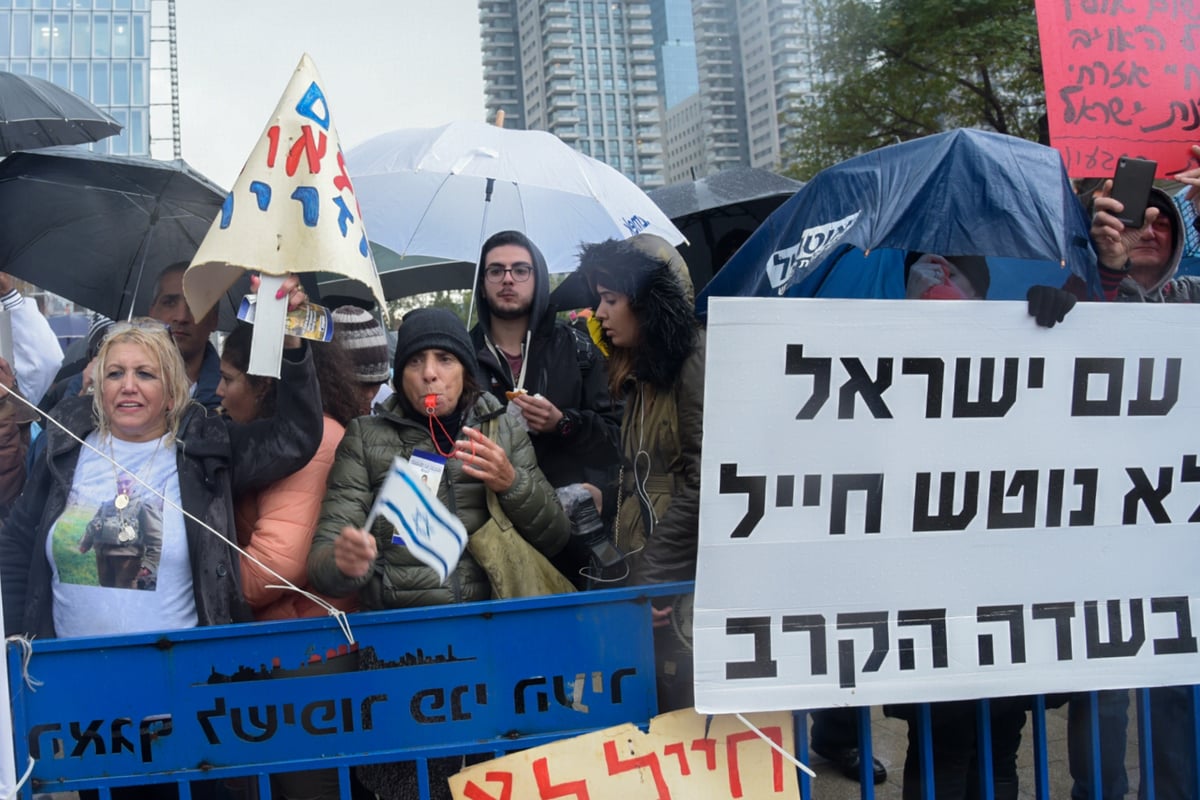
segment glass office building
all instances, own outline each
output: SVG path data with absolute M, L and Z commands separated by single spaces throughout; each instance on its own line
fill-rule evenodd
M 0 69 L 47 79 L 84 97 L 113 116 L 124 128 L 122 133 L 91 145 L 93 150 L 124 155 L 150 156 L 150 49 L 151 0 L 0 0 Z

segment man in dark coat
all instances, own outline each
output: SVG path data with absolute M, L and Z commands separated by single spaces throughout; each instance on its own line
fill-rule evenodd
M 577 484 L 586 485 L 599 506 L 600 487 L 611 481 L 619 464 L 617 442 L 622 410 L 609 393 L 606 361 L 587 334 L 556 318 L 556 310 L 550 302 L 549 270 L 541 251 L 522 232 L 505 231 L 492 235 L 482 247 L 476 289 L 479 323 L 470 331 L 479 362 L 479 384 L 521 419 L 529 432 L 540 468 L 555 489 Z M 571 547 L 555 564 L 579 585 L 578 573 L 583 564 L 566 562 L 586 560 L 586 554 Z M 564 501 L 573 517 L 575 505 Z
M 531 435 L 540 468 L 555 488 L 574 483 L 587 482 L 598 484 L 618 459 L 616 442 L 622 412 L 609 395 L 607 368 L 602 354 L 583 332 L 556 318 L 556 310 L 550 304 L 549 272 L 541 251 L 526 237 L 517 231 L 504 231 L 491 236 L 482 248 L 476 292 L 479 321 L 471 332 L 480 365 L 482 386 L 504 404 L 512 402 L 520 408 Z

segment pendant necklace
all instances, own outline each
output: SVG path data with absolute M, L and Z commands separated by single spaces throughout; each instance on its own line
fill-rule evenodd
M 117 493 L 112 502 L 118 513 L 118 521 L 120 526 L 117 538 L 121 544 L 131 542 L 137 538 L 138 532 L 123 513 L 131 501 L 132 478 L 129 479 L 123 488 L 116 464 L 115 452 L 110 441 L 110 457 L 117 489 Z M 162 438 L 159 438 L 145 471 L 150 476 L 162 442 Z

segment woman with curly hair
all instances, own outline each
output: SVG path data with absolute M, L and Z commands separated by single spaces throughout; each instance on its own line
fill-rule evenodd
M 658 236 L 641 234 L 625 240 L 609 240 L 583 246 L 579 268 L 597 303 L 594 317 L 599 320 L 609 352 L 609 385 L 613 396 L 625 402 L 620 438 L 623 460 L 616 497 L 615 541 L 628 558 L 631 585 L 695 579 L 697 553 L 704 376 L 704 334 L 695 318 L 692 284 L 684 261 L 675 248 Z M 660 711 L 692 706 L 692 662 L 690 648 L 668 627 L 673 607 L 654 610 L 658 634 Z

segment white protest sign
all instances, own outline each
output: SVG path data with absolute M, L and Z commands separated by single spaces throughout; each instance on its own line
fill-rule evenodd
M 364 525 L 365 530 L 369 530 L 377 516 L 382 515 L 391 522 L 396 529 L 392 542 L 408 547 L 414 556 L 437 572 L 442 583 L 455 568 L 469 536 L 459 518 L 439 501 L 430 486 L 428 472 L 411 465 L 402 456 L 397 456 L 377 495 L 374 505 Z
M 1200 317 L 1193 307 L 1140 304 L 1081 304 L 1054 330 L 1037 327 L 1021 303 L 977 302 L 714 299 L 710 305 L 695 633 L 697 709 L 711 713 L 923 701 L 1200 682 L 1200 657 L 1192 621 L 1200 618 L 1200 442 L 1190 435 L 1200 412 Z
M 624 800 L 659 800 L 663 798 L 706 798 L 713 800 L 744 798 L 800 798 L 795 766 L 732 715 L 707 717 L 687 709 L 654 717 L 646 734 L 631 723 L 525 750 L 467 768 L 449 779 L 452 796 L 458 800 L 567 797 L 620 798 Z M 790 712 L 748 716 L 749 721 L 779 748 L 794 757 L 793 724 Z
M 320 271 L 337 273 L 367 285 L 386 316 L 386 304 L 350 178 L 346 172 L 342 151 L 320 76 L 308 55 L 304 55 L 260 138 L 184 276 L 184 292 L 193 314 L 200 319 L 246 269 L 274 275 Z

